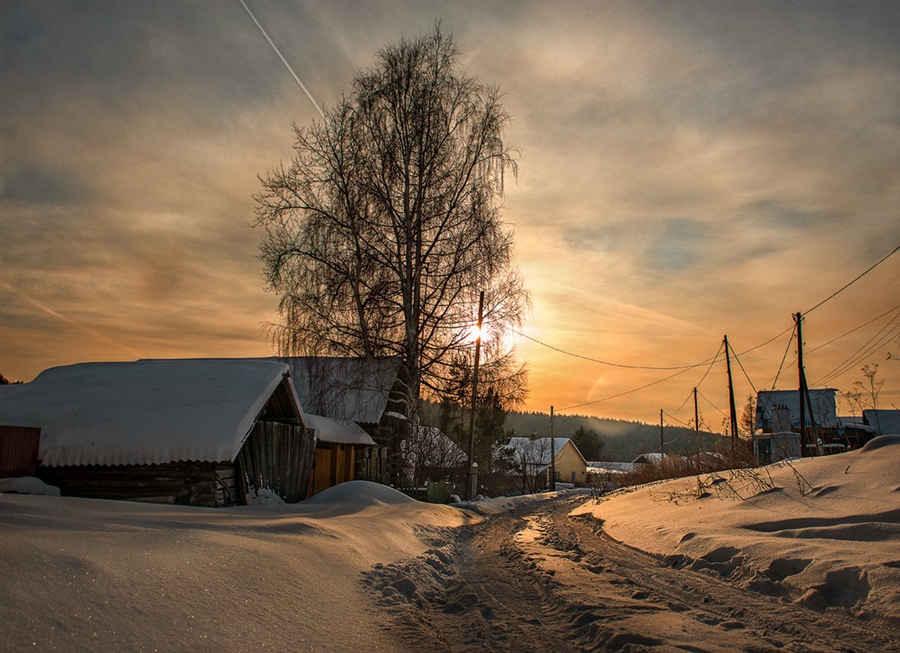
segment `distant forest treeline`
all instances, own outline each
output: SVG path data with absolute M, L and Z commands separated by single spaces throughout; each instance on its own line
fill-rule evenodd
M 604 445 L 602 459 L 610 461 L 630 461 L 643 453 L 660 452 L 660 426 L 646 423 L 577 415 L 555 415 L 553 421 L 554 437 L 569 438 L 580 428 L 592 429 L 599 434 Z M 510 411 L 506 414 L 505 429 L 514 431 L 514 435 L 526 437 L 534 433 L 541 437 L 550 437 L 550 414 L 532 412 L 527 413 Z M 698 450 L 694 430 L 685 427 L 664 425 L 665 453 L 696 454 Z M 700 451 L 711 451 L 722 447 L 731 442 L 725 436 L 700 430 Z

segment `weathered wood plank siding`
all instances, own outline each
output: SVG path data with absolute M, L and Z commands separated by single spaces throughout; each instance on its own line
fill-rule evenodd
M 35 476 L 37 468 L 41 429 L 32 427 L 10 426 L 0 426 L 0 478 Z
M 247 497 L 251 484 L 255 489 L 266 488 L 275 492 L 286 502 L 296 502 L 306 498 L 310 472 L 312 466 L 315 446 L 311 433 L 304 426 L 268 421 L 259 421 L 244 444 L 237 458 L 238 482 L 242 498 Z

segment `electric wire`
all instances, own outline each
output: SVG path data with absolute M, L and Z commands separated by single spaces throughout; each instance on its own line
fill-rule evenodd
M 687 368 L 665 377 L 633 389 L 607 397 L 576 405 L 566 407 L 558 410 L 557 412 L 563 412 L 607 401 L 640 391 L 686 373 L 691 368 Z
M 892 338 L 894 333 L 900 329 L 900 325 L 896 325 L 885 333 L 885 329 L 900 318 L 900 315 L 893 318 L 873 336 L 867 342 L 862 345 L 842 363 L 836 368 L 822 378 L 817 384 L 821 384 L 841 375 L 866 357 L 872 352 L 888 342 Z
M 538 344 L 544 347 L 565 355 L 608 366 L 626 369 L 645 370 L 661 371 L 684 370 L 694 369 L 707 364 L 710 360 L 705 360 L 695 364 L 674 366 L 656 366 L 630 365 L 611 362 L 593 358 L 583 355 L 570 352 L 549 344 L 527 335 L 515 329 L 511 329 L 511 332 Z
M 754 394 L 758 394 L 758 393 L 754 385 L 742 363 L 738 355 L 734 352 L 733 348 L 729 345 L 732 353 L 739 366 L 744 374 L 754 393 Z
M 814 385 L 823 385 L 842 375 L 846 372 L 892 340 L 895 336 L 900 335 L 900 324 L 897 324 L 885 333 L 883 333 L 887 325 L 868 341 L 836 368 L 817 381 Z M 900 319 L 900 315 L 893 318 L 888 324 Z
M 562 412 L 607 401 L 640 391 L 671 379 L 689 370 L 708 365 L 707 369 L 697 386 L 701 385 L 717 361 L 721 350 L 721 345 L 714 358 L 688 365 L 667 366 L 628 365 L 594 358 L 565 350 L 527 335 L 517 329 L 510 329 L 513 333 L 553 351 L 572 357 L 612 367 L 624 369 L 667 371 L 678 370 L 678 372 L 636 388 L 603 398 L 559 409 Z M 773 388 L 777 387 L 778 380 L 783 370 L 792 342 L 796 335 L 794 324 L 769 339 L 745 350 L 739 354 L 729 345 L 730 349 L 754 392 L 759 394 L 739 357 L 768 345 L 790 331 L 791 334 L 777 372 L 773 380 Z M 845 372 L 854 364 L 858 354 L 860 360 L 892 338 L 895 330 L 892 330 L 873 345 L 866 348 L 875 338 L 871 339 L 826 378 L 830 380 Z M 900 244 L 890 252 L 842 287 L 803 313 L 804 317 L 840 294 L 884 262 L 900 249 Z M 900 308 L 898 306 L 854 329 L 810 351 L 815 351 L 841 338 L 846 336 Z M 704 396 L 705 400 L 724 416 L 728 417 L 720 408 Z M 689 399 L 689 395 L 679 408 L 680 411 Z M 815 384 L 820 385 L 824 380 Z
M 783 371 L 784 365 L 792 343 L 796 333 L 792 330 L 791 334 L 780 365 L 772 383 L 772 389 L 777 388 L 777 383 L 781 373 Z
M 855 283 L 893 255 L 900 249 L 900 244 L 889 253 L 851 281 L 811 308 L 806 310 L 804 314 L 810 313 L 832 299 Z
M 729 416 L 721 409 L 714 403 L 704 395 L 698 391 L 698 395 L 701 397 L 715 409 L 725 417 L 728 418 Z
M 700 380 L 696 385 L 695 388 L 701 386 L 703 382 L 717 361 L 720 354 L 724 345 L 724 340 L 720 345 L 715 356 L 713 358 L 709 366 Z M 684 406 L 690 399 L 693 394 L 693 389 L 689 393 L 687 397 L 682 403 L 679 407 L 676 412 L 680 411 Z
M 841 335 L 834 338 L 814 348 L 806 350 L 807 354 L 815 352 L 833 343 L 838 340 L 859 330 L 883 317 L 895 311 L 900 310 L 900 305 L 893 308 L 870 320 Z

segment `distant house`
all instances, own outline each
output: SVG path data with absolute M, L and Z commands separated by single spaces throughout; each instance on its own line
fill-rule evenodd
M 457 476 L 464 475 L 466 470 L 467 454 L 450 438 L 439 429 L 434 427 L 420 427 L 417 438 L 403 441 L 403 453 L 410 479 L 415 486 L 424 485 L 426 481 L 436 481 L 445 480 L 452 475 Z
M 0 424 L 41 429 L 37 474 L 42 480 L 61 489 L 63 495 L 143 501 L 215 507 L 241 504 L 265 489 L 292 503 L 306 498 L 315 445 L 292 384 L 288 366 L 273 361 L 183 359 L 109 363 L 88 363 L 48 369 L 30 383 L 0 387 Z
M 779 428 L 773 429 L 773 421 L 774 411 L 778 409 L 788 410 L 791 430 L 800 430 L 800 409 L 799 392 L 795 390 L 758 391 L 756 411 L 755 428 L 767 432 L 783 430 Z M 804 428 L 810 428 L 814 424 L 817 429 L 838 430 L 841 424 L 837 418 L 836 409 L 836 389 L 810 389 L 809 393 L 812 412 L 806 406 Z
M 663 453 L 655 452 L 641 454 L 632 461 L 632 465 L 636 466 L 638 465 L 653 464 L 662 462 L 666 457 Z
M 297 356 L 271 359 L 287 365 L 300 402 L 307 413 L 345 424 L 353 423 L 370 436 L 370 440 L 331 442 L 319 438 L 316 462 L 316 492 L 320 491 L 323 465 L 330 469 L 344 469 L 344 474 L 331 475 L 335 483 L 356 478 L 384 483 L 396 482 L 402 473 L 400 442 L 404 434 L 407 417 L 400 378 L 401 360 L 396 357 L 309 357 Z
M 814 430 L 818 441 L 814 446 L 811 441 L 806 445 L 809 450 L 803 453 L 811 454 L 842 450 L 845 446 L 841 439 L 843 426 L 836 414 L 836 389 L 809 389 L 809 402 L 804 407 L 804 417 L 803 430 L 811 436 Z M 755 422 L 755 429 L 765 434 L 770 433 L 801 432 L 800 416 L 800 393 L 796 390 L 779 391 L 779 390 L 758 392 Z
M 866 424 L 862 416 L 854 416 L 848 417 L 844 416 L 838 418 L 842 428 L 841 439 L 847 444 L 849 448 L 856 449 L 862 446 L 876 435 L 875 430 L 872 426 Z
M 551 459 L 555 461 L 556 481 L 578 485 L 584 485 L 587 481 L 587 462 L 573 441 L 568 438 L 545 438 L 512 437 L 507 446 L 512 452 L 514 461 L 522 478 L 523 491 L 534 491 L 548 486 Z M 553 459 L 551 449 L 556 454 Z

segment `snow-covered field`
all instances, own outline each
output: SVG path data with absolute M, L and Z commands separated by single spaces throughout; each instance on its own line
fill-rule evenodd
M 361 579 L 362 574 L 442 547 L 442 538 L 450 545 L 455 529 L 525 502 L 551 500 L 547 495 L 479 502 L 480 517 L 460 507 L 421 504 L 391 489 L 362 481 L 335 487 L 301 504 L 250 506 L 217 510 L 18 494 L 0 494 L 0 651 L 117 651 L 404 650 Z M 886 436 L 857 452 L 772 467 L 757 477 L 743 476 L 705 485 L 697 499 L 697 479 L 669 481 L 597 502 L 586 497 L 580 510 L 604 520 L 604 530 L 617 539 L 667 558 L 672 564 L 707 570 L 784 601 L 797 601 L 816 609 L 835 609 L 900 623 L 900 436 Z M 763 491 L 759 478 L 775 488 Z

